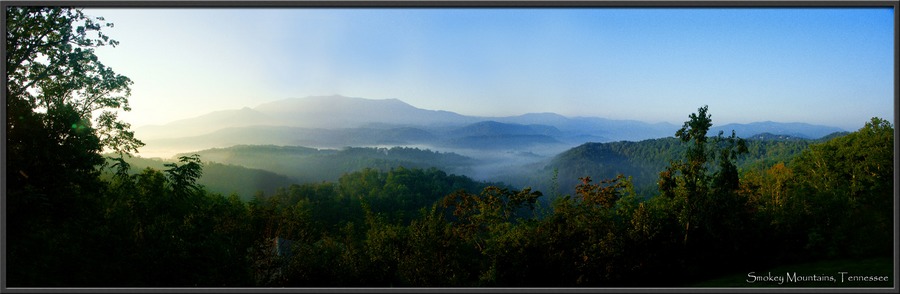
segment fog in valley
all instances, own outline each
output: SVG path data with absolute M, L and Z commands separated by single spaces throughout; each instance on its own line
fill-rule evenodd
M 474 117 L 446 111 L 421 109 L 396 99 L 370 99 L 332 95 L 287 99 L 239 109 L 219 111 L 162 125 L 136 127 L 135 134 L 147 144 L 140 149 L 139 157 L 175 161 L 180 156 L 197 153 L 205 161 L 246 167 L 276 173 L 301 183 L 337 180 L 341 175 L 365 168 L 435 168 L 481 181 L 504 183 L 516 188 L 530 187 L 548 189 L 556 172 L 568 177 L 559 180 L 563 183 L 572 183 L 580 177 L 588 176 L 610 178 L 625 171 L 616 169 L 568 170 L 569 166 L 554 166 L 553 162 L 564 152 L 587 143 L 637 142 L 650 139 L 673 138 L 678 126 L 668 123 L 649 123 L 633 120 L 614 120 L 597 117 L 568 117 L 552 113 L 533 113 L 503 117 Z M 728 134 L 733 130 L 742 138 L 764 133 L 791 138 L 814 140 L 843 130 L 836 127 L 796 123 L 758 122 L 759 123 L 712 125 L 710 136 L 722 131 Z M 280 147 L 306 147 L 319 152 L 272 151 Z M 393 148 L 414 149 L 418 154 L 396 154 L 389 151 Z M 349 147 L 369 152 L 347 152 Z

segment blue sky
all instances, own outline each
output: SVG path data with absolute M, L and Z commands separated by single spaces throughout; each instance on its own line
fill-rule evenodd
M 121 116 L 135 126 L 163 123 L 225 109 L 234 109 L 287 98 L 334 94 L 375 99 L 397 98 L 419 108 L 451 111 L 466 115 L 505 116 L 536 112 L 554 112 L 569 116 L 592 116 L 681 124 L 700 106 L 709 105 L 714 124 L 766 121 L 815 123 L 856 130 L 873 116 L 893 120 L 893 10 L 889 8 L 784 9 L 740 8 L 723 9 L 625 8 L 577 9 L 161 9 L 134 8 L 130 9 L 84 9 L 88 15 L 102 16 L 116 25 L 106 33 L 122 43 L 117 47 L 96 50 L 102 62 L 134 80 L 131 112 Z

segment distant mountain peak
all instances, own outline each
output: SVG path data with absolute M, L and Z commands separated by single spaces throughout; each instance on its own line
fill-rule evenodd
M 746 138 L 752 140 L 781 140 L 785 141 L 794 140 L 804 140 L 804 138 L 797 137 L 789 135 L 778 134 L 774 134 L 766 132 L 762 132 Z
M 471 122 L 472 119 L 452 112 L 421 109 L 395 98 L 383 99 L 373 99 L 350 97 L 338 95 L 312 96 L 279 100 L 258 105 L 255 109 L 281 121 L 286 125 L 298 127 L 337 128 L 350 128 L 368 125 L 391 125 L 400 126 L 442 124 L 461 124 Z
M 622 120 L 597 117 L 570 117 L 550 112 L 538 112 L 506 117 L 481 117 L 461 115 L 450 111 L 420 109 L 396 98 L 382 99 L 368 99 L 334 94 L 285 99 L 263 103 L 255 107 L 246 107 L 208 113 L 198 117 L 172 122 L 162 126 L 143 127 L 136 130 L 142 138 L 162 141 L 170 140 L 173 147 L 186 145 L 179 138 L 195 138 L 198 143 L 201 137 L 218 139 L 222 146 L 232 145 L 238 142 L 299 144 L 298 142 L 312 146 L 333 144 L 370 145 L 399 144 L 403 143 L 458 147 L 484 146 L 495 149 L 499 146 L 530 148 L 542 144 L 546 145 L 548 150 L 565 145 L 573 146 L 590 141 L 636 141 L 654 138 L 672 137 L 679 126 L 663 122 L 654 124 L 633 120 Z M 729 135 L 734 128 L 738 136 L 746 138 L 755 134 L 770 133 L 770 137 L 787 136 L 814 139 L 842 130 L 831 127 L 798 123 L 783 123 L 764 121 L 746 124 L 728 124 L 711 128 L 709 133 L 714 136 L 720 129 Z
M 316 95 L 297 98 L 293 98 L 285 99 L 283 100 L 311 100 L 332 101 L 336 102 L 347 101 L 386 101 L 406 103 L 396 98 L 377 99 L 356 97 L 346 96 L 338 94 L 332 95 Z
M 760 134 L 768 133 L 770 138 L 776 136 L 788 136 L 809 139 L 817 139 L 835 132 L 843 131 L 842 129 L 835 127 L 796 122 L 787 123 L 768 121 L 755 122 L 744 124 L 736 123 L 732 123 L 719 126 L 713 126 L 710 130 L 710 134 L 714 135 L 721 131 L 728 135 L 733 129 L 739 137 L 743 137 L 754 136 Z
M 519 116 L 526 117 L 547 117 L 564 118 L 568 118 L 565 116 L 557 113 L 551 112 L 534 112 L 530 113 L 526 113 Z
M 331 95 L 329 96 L 310 96 L 299 98 L 292 98 L 274 101 L 258 105 L 255 109 L 259 111 L 271 113 L 298 112 L 320 112 L 324 111 L 339 112 L 344 112 L 357 110 L 357 108 L 378 107 L 388 106 L 414 108 L 414 107 L 398 99 L 371 99 L 354 97 L 350 97 L 339 95 Z

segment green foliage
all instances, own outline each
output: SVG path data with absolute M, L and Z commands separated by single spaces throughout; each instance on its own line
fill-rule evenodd
M 627 202 L 635 200 L 634 190 L 629 179 L 620 176 L 614 179 L 601 181 L 600 184 L 591 184 L 590 178 L 583 178 L 583 183 L 578 186 L 575 198 L 564 198 L 554 204 L 554 215 L 548 220 L 555 232 L 551 240 L 558 240 L 554 247 L 568 248 L 566 255 L 566 262 L 574 266 L 571 278 L 577 286 L 602 285 L 612 282 L 620 282 L 624 273 L 623 257 L 627 240 L 618 236 L 626 236 L 626 225 L 631 216 L 630 208 Z
M 195 184 L 196 178 L 201 173 L 199 161 L 191 158 L 184 158 L 181 165 L 173 164 L 171 171 L 165 172 L 149 168 L 137 174 L 120 173 L 110 180 L 108 191 L 104 200 L 106 225 L 109 235 L 103 241 L 113 246 L 106 263 L 114 266 L 109 273 L 99 272 L 89 272 L 84 274 L 97 275 L 96 279 L 103 279 L 105 285 L 140 287 L 165 285 L 178 286 L 231 286 L 249 283 L 245 255 L 252 239 L 248 238 L 251 229 L 248 206 L 235 195 L 228 197 L 209 193 Z M 187 191 L 184 187 L 194 187 Z
M 665 167 L 669 160 L 673 159 L 680 150 L 678 142 L 672 138 L 664 138 L 633 142 L 590 143 L 574 148 L 559 155 L 546 165 L 545 170 L 558 170 L 559 185 L 568 189 L 560 194 L 571 194 L 576 191 L 570 189 L 581 183 L 577 180 L 582 177 L 605 178 L 613 178 L 620 174 L 632 176 L 636 187 L 642 190 L 656 189 L 654 184 L 658 171 Z
M 485 249 L 486 237 L 499 230 L 506 230 L 513 220 L 517 219 L 517 211 L 524 206 L 533 209 L 533 205 L 542 194 L 538 191 L 533 192 L 529 189 L 515 191 L 494 186 L 488 186 L 478 195 L 461 190 L 450 194 L 440 201 L 443 208 L 452 208 L 452 213 L 454 217 L 454 234 L 471 243 L 480 251 Z
M 344 198 L 355 199 L 366 202 L 373 212 L 384 214 L 392 221 L 407 223 L 418 216 L 420 208 L 429 206 L 446 195 L 448 191 L 477 191 L 489 184 L 476 182 L 465 176 L 450 175 L 440 170 L 432 168 L 427 170 L 398 167 L 385 172 L 380 172 L 374 169 L 365 169 L 342 176 L 339 181 L 339 190 Z
M 233 165 L 222 164 L 204 160 L 202 167 L 203 173 L 196 183 L 211 192 L 225 195 L 236 194 L 244 201 L 249 201 L 253 199 L 253 195 L 258 191 L 271 195 L 278 189 L 294 184 L 298 181 L 272 172 Z M 103 178 L 110 178 L 122 174 L 133 174 L 141 172 L 145 168 L 151 168 L 161 170 L 168 169 L 165 165 L 172 162 L 156 158 L 145 158 L 137 157 L 123 158 L 108 156 L 107 161 L 108 169 L 104 169 Z
M 406 240 L 408 249 L 397 265 L 398 286 L 402 285 L 424 287 L 452 287 L 464 286 L 477 278 L 476 273 L 471 270 L 476 261 L 473 250 L 454 235 L 452 223 L 447 220 L 435 204 L 430 210 L 422 209 L 420 213 L 421 217 L 412 221 L 408 227 L 408 234 Z
M 707 160 L 708 156 L 706 152 L 707 132 L 712 125 L 711 120 L 711 115 L 707 115 L 708 106 L 704 106 L 698 109 L 698 113 L 689 115 L 690 120 L 686 121 L 681 129 L 676 132 L 675 136 L 680 139 L 685 143 L 691 143 L 688 148 L 685 157 L 689 165 L 687 177 L 696 176 L 700 176 L 699 172 L 703 165 Z
M 671 161 L 682 158 L 689 144 L 683 144 L 679 138 L 669 137 L 635 142 L 626 141 L 603 143 L 587 143 L 564 152 L 545 162 L 501 176 L 504 182 L 523 186 L 532 185 L 537 189 L 554 191 L 553 174 L 557 173 L 557 185 L 562 189 L 558 194 L 575 194 L 574 188 L 579 184 L 578 178 L 589 177 L 601 179 L 612 178 L 621 173 L 633 177 L 634 188 L 645 198 L 650 198 L 659 194 L 659 173 L 671 167 Z M 789 162 L 817 140 L 798 139 L 794 140 L 768 139 L 758 139 L 754 137 L 744 141 L 748 152 L 736 158 L 735 165 L 740 175 L 751 171 L 762 172 L 778 162 Z
M 163 165 L 169 168 L 164 171 L 169 179 L 174 194 L 179 197 L 184 197 L 190 193 L 196 193 L 199 191 L 199 187 L 195 184 L 202 174 L 202 162 L 197 154 L 189 156 L 181 156 L 179 159 L 180 165 L 176 163 L 168 163 Z
M 893 127 L 890 122 L 879 118 L 873 118 L 864 127 L 853 133 L 819 144 L 813 145 L 792 162 L 795 180 L 795 185 L 790 199 L 808 221 L 805 225 L 809 233 L 807 246 L 814 252 L 826 252 L 828 257 L 841 256 L 866 256 L 889 253 L 891 231 L 893 215 L 893 167 Z
M 704 106 L 698 109 L 698 114 L 690 114 L 690 120 L 685 122 L 684 127 L 676 132 L 676 136 L 688 145 L 682 160 L 674 161 L 660 174 L 659 187 L 662 196 L 671 200 L 679 222 L 683 227 L 684 258 L 692 261 L 693 266 L 688 268 L 688 273 L 710 267 L 727 268 L 735 265 L 721 262 L 726 258 L 734 258 L 738 253 L 752 248 L 744 239 L 750 236 L 745 233 L 744 226 L 751 222 L 747 197 L 739 192 L 741 187 L 736 163 L 740 155 L 746 154 L 748 150 L 744 140 L 737 137 L 733 131 L 730 137 L 723 137 L 722 131 L 716 137 L 707 137 L 706 133 L 711 125 L 711 115 L 707 114 L 708 107 Z

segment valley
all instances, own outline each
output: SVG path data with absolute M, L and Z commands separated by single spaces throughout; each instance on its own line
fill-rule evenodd
M 478 117 L 461 115 L 452 112 L 420 109 L 396 99 L 377 100 L 339 96 L 315 96 L 282 100 L 236 110 L 219 111 L 159 126 L 136 127 L 136 135 L 146 143 L 138 155 L 147 158 L 158 157 L 169 161 L 181 155 L 196 153 L 205 161 L 240 166 L 276 173 L 298 183 L 308 183 L 337 180 L 342 174 L 369 167 L 384 170 L 400 166 L 411 168 L 434 168 L 484 181 L 499 181 L 521 188 L 528 186 L 543 190 L 549 190 L 555 169 L 561 187 L 570 187 L 558 192 L 571 194 L 579 177 L 611 178 L 621 173 L 635 177 L 635 185 L 647 192 L 655 191 L 655 180 L 662 168 L 684 151 L 673 136 L 678 126 L 668 123 L 648 123 L 632 120 L 614 120 L 595 117 L 568 117 L 552 113 L 532 113 L 507 117 Z M 756 152 L 740 162 L 744 167 L 762 160 L 772 161 L 770 152 L 782 152 L 782 162 L 811 142 L 830 134 L 842 134 L 843 130 L 835 127 L 796 123 L 759 122 L 747 124 L 727 124 L 710 128 L 710 134 L 734 132 L 755 143 Z

